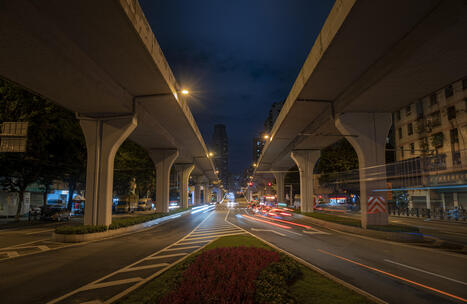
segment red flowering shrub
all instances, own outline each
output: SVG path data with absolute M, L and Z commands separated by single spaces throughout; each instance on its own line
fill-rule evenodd
M 261 248 L 249 247 L 228 247 L 226 248 L 218 248 L 206 251 L 200 254 L 188 267 L 183 273 L 181 279 L 179 286 L 175 291 L 169 294 L 162 299 L 161 303 L 173 304 L 182 303 L 255 303 L 255 281 L 261 271 L 270 264 L 279 261 L 280 255 L 276 252 Z

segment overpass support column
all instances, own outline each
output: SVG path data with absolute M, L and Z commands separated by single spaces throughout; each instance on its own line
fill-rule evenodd
M 282 172 L 278 173 L 274 173 L 274 176 L 276 181 L 277 193 L 277 197 L 278 203 L 283 203 L 285 202 L 284 183 L 286 173 L 285 172 Z
M 201 202 L 201 190 L 202 176 L 193 176 L 193 181 L 195 185 L 194 190 L 194 204 L 200 204 Z
M 190 175 L 194 168 L 194 164 L 176 164 L 175 167 L 177 171 L 179 177 L 180 183 L 180 202 L 181 208 L 188 208 L 188 197 L 189 199 L 188 193 L 189 179 Z
M 386 179 L 385 158 L 385 150 L 386 138 L 392 123 L 391 113 L 344 113 L 337 118 L 335 123 L 338 130 L 344 135 L 354 148 L 357 154 L 359 162 L 360 194 L 360 202 L 362 227 L 366 229 L 368 225 L 386 225 L 388 222 L 388 218 L 386 198 L 386 191 L 376 191 L 387 188 Z
M 117 150 L 124 141 L 132 132 L 136 128 L 137 124 L 136 116 L 106 118 L 94 118 L 80 117 L 80 124 L 84 134 L 86 142 L 87 152 L 86 193 L 86 205 L 84 219 L 84 225 L 110 225 L 112 220 L 112 205 L 113 187 L 114 161 Z
M 291 153 L 291 157 L 294 161 L 299 169 L 300 181 L 300 211 L 305 212 L 314 212 L 314 199 L 313 195 L 314 191 L 313 186 L 314 186 L 313 173 L 314 167 L 320 156 L 320 150 L 296 150 Z
M 216 191 L 216 196 L 217 202 L 220 202 L 222 199 L 222 192 L 220 188 L 217 188 Z
M 209 184 L 208 183 L 204 183 L 206 184 L 203 184 L 203 203 L 209 203 L 210 201 L 211 192 L 209 188 Z
M 177 150 L 169 149 L 154 149 L 150 150 L 148 154 L 153 161 L 155 165 L 156 169 L 156 212 L 168 212 L 169 210 L 170 179 L 170 171 L 173 164 L 179 154 Z

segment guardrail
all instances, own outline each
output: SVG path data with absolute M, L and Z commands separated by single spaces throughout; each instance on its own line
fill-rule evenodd
M 425 208 L 399 208 L 389 207 L 389 215 L 400 216 L 414 217 L 421 218 L 427 218 L 444 220 L 453 221 L 466 221 L 467 216 L 467 212 L 465 209 L 459 208 L 448 209 L 438 208 L 429 209 Z

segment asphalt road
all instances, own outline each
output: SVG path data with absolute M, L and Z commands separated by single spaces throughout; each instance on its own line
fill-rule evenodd
M 389 303 L 465 303 L 467 296 L 466 257 L 438 250 L 422 248 L 379 240 L 369 239 L 312 226 L 304 217 L 283 219 L 294 223 L 284 222 L 256 216 L 242 206 L 223 204 L 217 208 L 179 217 L 143 231 L 118 237 L 0 261 L 0 291 L 2 303 L 80 303 L 92 301 L 104 301 L 120 295 L 162 271 L 166 267 L 187 255 L 218 236 L 252 233 L 345 281 Z
M 345 281 L 389 303 L 463 303 L 467 301 L 467 257 L 438 250 L 423 248 L 391 242 L 360 237 L 326 229 L 313 225 L 304 218 L 283 218 L 296 224 L 309 225 L 309 229 L 289 223 L 256 216 L 250 211 L 241 207 L 230 210 L 228 221 L 295 255 Z M 276 224 L 284 226 L 279 228 Z
M 170 221 L 165 222 L 145 231 L 108 239 L 79 245 L 22 257 L 5 260 L 0 262 L 0 294 L 2 303 L 46 303 L 78 288 L 138 261 L 166 247 L 184 237 L 213 212 L 208 211 L 185 215 Z M 111 286 L 100 290 L 104 298 L 113 291 Z M 59 303 L 77 303 L 76 299 L 70 298 Z
M 395 224 L 403 224 L 418 227 L 419 229 L 424 235 L 457 244 L 467 246 L 467 222 L 459 221 L 425 220 L 427 219 L 399 216 L 389 216 L 389 222 Z M 344 215 L 340 214 L 340 216 L 345 216 L 353 218 L 360 218 L 360 214 L 353 214 L 349 213 Z

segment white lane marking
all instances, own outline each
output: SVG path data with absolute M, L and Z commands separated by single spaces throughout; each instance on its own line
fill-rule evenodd
M 166 251 L 171 251 L 182 250 L 189 249 L 198 248 L 201 246 L 184 246 L 186 247 L 171 248 L 163 250 Z
M 18 252 L 14 251 L 5 251 L 7 252 L 3 252 L 1 253 L 7 254 L 8 258 L 11 258 L 19 256 Z
M 286 236 L 285 234 L 278 232 L 274 230 L 263 229 L 251 228 L 252 231 L 256 231 L 271 232 L 281 236 Z
M 154 278 L 172 266 L 168 266 L 145 278 L 123 291 L 119 293 L 111 298 L 105 301 L 105 303 L 112 303 L 117 300 L 126 295 L 140 286 L 145 283 Z M 84 290 L 89 286 L 94 285 L 111 277 L 118 273 L 121 269 L 109 274 L 83 286 L 68 293 L 60 297 L 54 299 L 46 303 L 51 304 L 57 303 L 78 293 Z M 160 250 L 154 253 L 149 256 L 150 257 L 155 256 L 160 253 L 186 238 L 194 231 L 206 221 L 208 220 L 213 213 L 211 213 L 193 230 L 188 234 L 180 240 L 175 243 L 171 244 Z M 140 263 L 149 257 L 147 257 L 135 262 L 122 268 L 123 269 L 130 268 Z M 170 265 L 173 265 L 185 259 L 187 257 L 183 257 Z
M 244 234 L 246 233 L 242 231 L 238 231 L 238 232 L 227 233 L 220 235 L 205 236 L 203 237 L 189 238 L 186 240 L 192 240 L 205 239 L 214 238 L 218 238 L 226 236 L 230 236 Z
M 233 227 L 231 226 L 225 226 L 223 227 L 217 227 L 209 228 L 197 229 L 197 233 L 198 232 L 213 231 L 229 229 Z
M 160 259 L 174 257 L 180 256 L 184 256 L 188 254 L 189 253 L 183 252 L 182 253 L 178 253 L 166 255 L 155 256 L 151 256 L 145 259 L 146 260 Z
M 46 232 L 54 231 L 56 229 L 46 229 L 48 230 L 43 230 L 37 231 L 26 233 L 26 235 L 30 235 L 43 233 Z
M 304 230 L 301 232 L 312 235 L 320 234 L 329 235 L 330 233 L 325 232 L 312 228 L 310 228 L 314 231 Z
M 137 282 L 144 280 L 140 277 L 133 277 L 135 278 L 131 278 L 113 281 L 106 282 L 102 283 L 94 284 L 87 286 L 86 286 L 80 291 L 83 291 L 101 288 L 112 286 L 120 285 L 125 284 Z
M 10 249 L 17 248 L 17 247 L 31 244 L 39 242 L 49 240 L 47 239 L 40 239 L 42 240 L 38 240 L 24 243 L 19 244 L 6 247 L 0 248 L 0 250 Z
M 199 233 L 194 234 L 191 236 L 200 236 L 215 235 L 229 233 L 235 232 L 240 230 L 237 230 L 239 229 L 233 228 L 228 230 L 215 232 Z
M 47 246 L 43 245 L 37 245 L 39 246 L 35 246 L 42 251 L 46 251 L 51 249 Z
M 197 244 L 211 241 L 209 240 L 200 240 L 196 241 L 188 242 L 184 242 L 176 243 L 179 245 L 186 245 Z
M 265 243 L 271 247 L 287 255 L 312 269 L 326 277 L 350 289 L 371 299 L 380 304 L 390 304 L 381 299 L 353 285 L 344 281 L 333 275 L 310 263 L 275 245 L 252 233 L 244 229 L 237 225 L 232 223 L 227 220 L 228 212 L 225 218 L 226 222 L 231 224 L 236 227 L 243 230 L 248 234 L 256 238 Z M 230 213 L 230 208 L 229 211 Z
M 384 259 L 384 261 L 394 264 L 411 269 L 417 271 L 421 272 L 435 276 L 448 280 L 454 282 L 465 285 L 467 285 L 467 283 L 465 282 L 454 279 L 441 275 L 434 273 L 421 269 L 411 266 L 396 262 L 388 259 Z
M 134 267 L 119 271 L 122 273 L 126 272 L 142 270 L 149 269 L 153 268 L 164 267 L 169 265 L 169 263 L 161 263 L 157 264 L 153 264 L 149 265 L 139 266 Z

